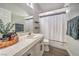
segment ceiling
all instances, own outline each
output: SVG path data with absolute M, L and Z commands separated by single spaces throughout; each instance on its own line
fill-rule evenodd
M 32 7 L 31 9 L 30 7 L 25 4 L 27 3 L 0 3 L 0 8 L 3 8 L 9 10 L 14 13 L 21 16 L 27 16 L 32 15 L 33 9 L 32 11 Z
M 40 13 L 41 13 L 54 10 L 64 8 L 64 3 L 37 3 L 36 6 L 37 4 L 37 8 Z
M 24 16 L 29 16 L 33 15 L 33 9 L 30 7 L 25 3 L 0 3 L 0 8 L 4 8 L 9 10 L 19 15 Z M 35 7 L 36 10 L 40 13 L 41 13 L 54 10 L 63 8 L 64 7 L 64 3 L 33 3 Z

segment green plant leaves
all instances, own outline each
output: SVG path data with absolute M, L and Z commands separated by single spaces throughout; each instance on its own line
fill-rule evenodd
M 4 34 L 8 34 L 11 29 L 13 28 L 14 24 L 11 24 L 10 22 L 8 23 L 4 25 L 5 24 L 0 24 L 0 33 Z

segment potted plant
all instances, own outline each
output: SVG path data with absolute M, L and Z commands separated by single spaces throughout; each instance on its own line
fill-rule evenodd
M 10 35 L 7 34 L 9 34 L 11 29 L 13 28 L 14 24 L 11 24 L 10 22 L 4 25 L 3 23 L 1 24 L 0 25 L 0 32 L 2 35 L 2 39 L 0 40 L 4 40 L 3 41 L 8 39 Z

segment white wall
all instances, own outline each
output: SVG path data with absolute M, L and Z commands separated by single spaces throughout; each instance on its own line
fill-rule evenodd
M 26 29 L 25 28 L 26 27 L 25 24 L 25 20 L 23 16 L 20 16 L 12 13 L 11 18 L 12 23 L 24 24 L 24 31 L 24 33 Z M 15 30 L 15 27 L 14 28 Z
M 72 55 L 79 56 L 79 40 L 76 40 L 69 36 L 66 36 L 66 38 L 68 42 L 67 43 L 67 47 L 71 54 Z M 68 19 L 66 20 L 69 20 L 74 17 L 77 16 L 79 16 L 79 4 L 70 4 L 69 6 L 70 10 L 71 11 L 67 13 Z
M 9 22 L 14 23 L 24 24 L 24 32 L 26 30 L 25 27 L 25 21 L 23 16 L 16 15 L 16 14 L 9 10 L 2 8 L 0 8 L 0 18 L 3 22 L 5 24 Z M 14 30 L 16 28 L 14 27 L 12 30 Z
M 11 20 L 13 23 L 17 23 L 24 24 L 24 18 L 21 16 L 14 14 L 13 15 L 12 13 Z
M 0 8 L 0 18 L 3 22 L 5 24 L 9 22 L 11 22 L 11 11 L 5 10 L 7 9 Z
M 0 19 L 2 20 L 3 24 L 8 24 L 6 23 L 11 22 L 11 11 L 10 11 L 6 9 L 0 8 Z

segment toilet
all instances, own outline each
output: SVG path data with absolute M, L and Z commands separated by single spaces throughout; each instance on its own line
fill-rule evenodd
M 49 40 L 48 39 L 44 39 L 43 43 L 44 41 L 44 51 L 49 51 Z

